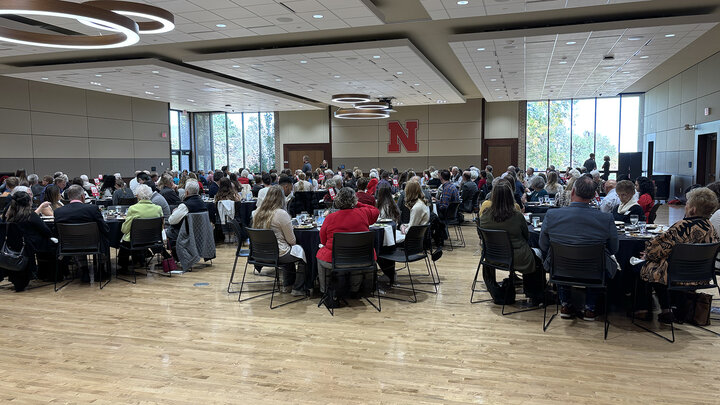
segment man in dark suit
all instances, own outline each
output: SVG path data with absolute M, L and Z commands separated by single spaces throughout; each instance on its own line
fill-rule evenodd
M 576 180 L 571 193 L 571 201 L 570 206 L 548 211 L 543 222 L 539 241 L 540 247 L 545 257 L 545 267 L 548 271 L 551 267 L 552 256 L 549 252 L 551 242 L 567 245 L 581 245 L 604 244 L 606 253 L 605 267 L 611 279 L 617 271 L 617 265 L 611 256 L 617 252 L 619 245 L 617 232 L 612 215 L 593 208 L 589 204 L 595 195 L 595 184 L 589 176 L 582 176 Z M 571 287 L 558 286 L 558 294 L 562 305 L 561 317 L 567 319 L 571 318 L 575 315 L 570 305 L 571 297 Z M 595 289 L 586 289 L 585 310 L 583 314 L 583 320 L 596 320 L 595 303 L 599 292 Z
M 98 227 L 101 240 L 101 246 L 107 260 L 109 260 L 109 228 L 100 211 L 98 206 L 84 203 L 84 191 L 82 187 L 78 185 L 72 185 L 66 191 L 66 195 L 70 201 L 69 204 L 59 208 L 54 212 L 54 219 L 56 224 L 67 224 L 96 223 Z M 86 258 L 82 257 L 78 259 L 83 269 L 82 278 L 84 282 L 89 282 Z
M 219 171 L 216 171 L 213 176 L 213 180 L 210 184 L 208 188 L 208 195 L 209 197 L 214 198 L 215 195 L 219 189 L 219 185 L 218 184 L 219 182 L 224 176 L 223 172 Z

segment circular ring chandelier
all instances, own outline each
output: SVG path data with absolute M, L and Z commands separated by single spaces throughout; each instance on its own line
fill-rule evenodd
M 144 4 L 122 1 L 91 1 L 83 3 L 76 3 L 60 0 L 3 0 L 0 4 L 0 15 L 39 16 L 74 19 L 85 25 L 114 33 L 107 35 L 71 35 L 49 34 L 0 27 L 0 41 L 11 42 L 26 45 L 56 48 L 91 50 L 125 47 L 139 43 L 139 33 L 147 34 L 167 32 L 174 29 L 174 16 L 166 10 Z M 153 21 L 136 23 L 130 16 L 148 19 Z
M 341 108 L 334 112 L 334 117 L 341 119 L 384 119 L 390 117 L 390 113 L 385 110 L 363 110 L 355 108 Z
M 384 101 L 370 101 L 368 102 L 355 103 L 354 106 L 355 109 L 366 110 L 387 110 L 389 107 L 388 103 Z
M 331 101 L 339 103 L 359 103 L 368 102 L 372 100 L 368 95 L 362 94 L 337 94 L 333 95 Z
M 101 49 L 123 47 L 133 45 L 139 41 L 138 28 L 134 21 L 122 15 L 105 10 L 59 0 L 7 0 L 0 3 L 0 15 L 22 15 L 43 16 L 84 20 L 111 28 L 118 33 L 100 36 L 76 36 L 39 33 L 0 27 L 0 40 L 27 45 L 58 48 L 83 49 Z
M 115 0 L 92 0 L 82 3 L 82 4 L 110 11 L 128 17 L 134 17 L 147 19 L 152 21 L 144 22 L 137 22 L 139 34 L 158 34 L 172 31 L 175 27 L 173 14 L 161 8 L 145 4 Z M 85 20 L 78 20 L 84 24 L 96 28 L 110 30 L 110 28 Z

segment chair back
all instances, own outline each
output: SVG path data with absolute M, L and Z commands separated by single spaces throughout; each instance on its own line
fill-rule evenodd
M 404 250 L 406 257 L 408 256 L 424 254 L 426 251 L 426 237 L 430 224 L 422 225 L 411 226 L 406 232 L 404 244 Z
M 100 234 L 96 223 L 88 223 L 72 224 L 56 223 L 59 241 L 58 246 L 58 255 L 66 255 L 101 254 L 100 241 Z
M 668 262 L 667 277 L 669 286 L 673 288 L 673 284 L 707 284 L 708 280 L 713 279 L 715 268 L 716 255 L 720 247 L 720 243 L 704 243 L 702 244 L 678 244 L 673 247 Z M 691 285 L 692 289 L 697 288 L 697 285 Z
M 255 263 L 268 266 L 269 267 L 277 267 L 278 263 L 279 253 L 278 243 L 275 235 L 273 231 L 269 229 L 262 229 L 246 228 L 250 239 L 250 249 L 249 260 Z
M 374 250 L 375 242 L 375 231 L 368 231 L 366 232 L 358 232 L 336 233 L 333 235 L 332 262 L 333 269 L 341 269 L 345 270 L 358 269 L 366 269 L 375 266 L 375 254 Z
M 131 197 L 133 198 L 119 198 L 118 201 L 118 205 L 121 205 L 128 206 L 136 204 L 138 201 L 139 200 L 135 197 Z
M 452 222 L 457 221 L 458 213 L 458 211 L 461 205 L 461 202 L 450 202 L 448 205 L 445 216 L 445 222 Z
M 315 208 L 316 208 L 317 204 L 315 200 L 315 193 L 312 191 L 298 191 L 294 193 L 293 199 L 289 205 L 288 210 L 291 216 L 296 216 L 301 213 L 304 212 L 312 213 Z
M 238 246 L 237 248 L 236 255 L 239 255 L 243 241 L 248 237 L 246 229 L 242 222 L 235 219 L 233 219 L 228 221 L 235 236 L 238 242 Z
M 475 192 L 472 197 L 472 209 L 475 213 L 478 210 L 479 206 L 479 201 L 481 193 L 481 191 L 479 190 Z
M 596 286 L 603 286 L 605 283 L 605 244 L 583 245 L 574 245 L 560 244 L 556 242 L 551 242 L 551 246 L 552 264 L 550 274 L 552 282 L 571 282 L 575 285 Z
M 159 246 L 163 246 L 162 229 L 163 231 L 163 217 L 159 217 L 155 218 L 134 218 L 131 224 L 130 235 L 130 244 L 131 250 L 144 249 Z
M 501 230 L 497 230 L 482 228 L 478 226 L 478 232 L 480 236 L 482 245 L 482 250 L 481 263 L 508 270 L 512 269 L 513 261 L 513 251 L 508 232 Z
M 658 209 L 664 204 L 659 203 L 655 203 L 655 204 L 648 215 L 647 222 L 649 224 L 654 224 L 657 217 L 657 213 Z

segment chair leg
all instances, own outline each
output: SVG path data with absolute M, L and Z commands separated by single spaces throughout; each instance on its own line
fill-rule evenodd
M 242 293 L 244 289 L 244 285 L 246 284 L 245 280 L 247 272 L 248 263 L 246 262 L 241 283 L 241 287 L 238 293 L 238 302 L 242 302 L 263 296 L 270 294 L 274 291 L 274 285 L 272 290 L 264 290 L 246 291 L 247 293 L 254 292 L 261 292 L 263 293 L 248 298 L 242 299 Z M 257 282 L 248 282 L 248 284 L 253 283 L 268 283 L 264 281 L 259 281 Z
M 638 282 L 636 278 L 635 283 L 633 305 L 632 324 L 665 340 L 673 344 L 675 340 L 674 331 L 674 324 L 671 318 L 671 339 L 670 339 L 655 331 L 641 324 L 636 322 L 635 317 L 636 300 L 637 292 L 637 286 Z M 668 303 L 669 301 L 669 290 L 668 293 Z
M 377 269 L 373 274 L 373 278 L 375 286 L 375 290 L 374 292 L 378 299 L 378 302 L 376 306 L 368 297 L 364 297 L 366 301 L 372 305 L 378 312 L 381 312 L 381 297 L 379 291 L 379 286 L 377 282 Z
M 386 294 L 386 299 L 390 299 L 402 301 L 406 301 L 412 303 L 417 303 L 416 288 L 415 290 L 414 283 L 410 270 L 408 261 L 407 263 L 406 261 L 404 267 L 407 268 L 410 285 L 410 288 L 400 286 L 396 286 L 395 289 L 402 290 L 411 291 L 413 294 L 413 299 L 407 299 L 407 300 L 396 297 L 388 296 Z M 423 292 L 429 292 L 428 290 Z
M 605 304 L 604 302 L 604 340 L 608 339 L 607 338 L 609 328 L 608 311 L 608 292 L 606 287 L 604 295 Z
M 275 309 L 286 305 L 304 300 L 307 298 L 306 296 L 300 297 L 284 303 L 274 306 L 273 305 L 274 294 L 276 289 L 276 285 L 279 289 L 280 285 L 280 269 L 276 268 L 276 274 L 275 281 L 273 287 L 272 295 L 271 296 L 270 309 Z M 296 273 L 297 275 L 297 270 Z
M 231 275 L 227 289 L 228 294 L 237 293 L 240 291 L 231 291 L 231 286 L 233 283 L 234 275 L 235 273 L 238 260 L 237 254 L 236 257 L 234 261 L 233 269 L 232 270 Z
M 556 312 L 551 316 L 549 320 L 545 323 L 547 312 L 547 305 L 544 306 L 543 327 L 543 332 L 545 332 L 548 328 L 553 319 L 556 317 L 559 312 L 559 300 L 556 299 Z M 548 280 L 545 287 L 545 292 L 547 293 L 548 288 L 550 284 Z
M 123 281 L 128 282 L 132 284 L 136 284 L 137 282 L 136 272 L 134 264 L 134 260 L 132 258 L 132 253 L 131 251 L 130 258 L 131 259 L 129 259 L 131 263 L 133 280 L 126 279 L 118 276 L 116 274 L 116 279 Z M 119 268 L 119 264 L 118 253 L 121 249 L 116 249 L 116 269 Z
M 75 274 L 73 274 L 73 277 L 69 280 L 68 280 L 58 288 L 59 268 L 59 260 L 56 260 L 55 267 L 55 283 L 54 288 L 55 292 L 57 292 L 62 289 L 76 279 Z
M 540 309 L 540 306 L 522 309 L 510 312 L 505 312 L 505 304 L 508 300 L 508 295 L 512 289 L 513 293 L 515 289 L 515 280 L 514 282 L 515 275 L 515 271 L 510 271 L 509 280 L 511 284 L 511 288 L 506 290 L 506 298 L 502 306 L 501 313 L 504 316 L 510 315 L 518 313 L 527 312 L 536 310 Z
M 481 266 L 480 262 L 477 267 L 476 273 L 471 287 L 471 295 L 470 302 L 471 304 L 492 301 L 492 298 L 474 301 L 473 300 L 475 291 L 476 292 L 488 292 L 485 290 L 477 290 L 476 287 L 477 281 L 481 267 Z
M 109 256 L 109 254 L 106 260 L 104 260 L 104 261 L 106 269 L 108 273 L 108 280 L 103 284 L 102 280 L 102 276 L 103 272 L 101 268 L 99 272 L 98 271 L 100 278 L 100 284 L 99 288 L 102 289 L 111 281 L 111 266 L 110 262 L 111 260 Z M 105 256 L 104 254 L 100 254 L 99 256 L 98 254 L 98 260 L 104 257 Z

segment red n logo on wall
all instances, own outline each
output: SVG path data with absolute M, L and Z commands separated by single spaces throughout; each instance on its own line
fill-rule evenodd
M 419 145 L 417 139 L 418 120 L 412 120 L 410 121 L 406 121 L 406 131 L 398 121 L 392 121 L 388 122 L 388 128 L 390 136 L 390 140 L 388 144 L 388 153 L 400 153 L 400 141 L 407 152 L 419 152 Z

